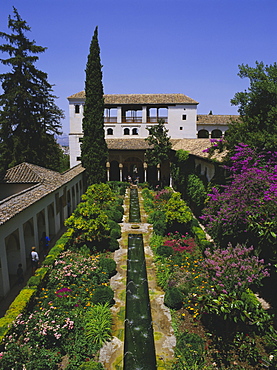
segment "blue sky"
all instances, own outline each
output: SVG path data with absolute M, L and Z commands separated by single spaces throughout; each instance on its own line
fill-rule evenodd
M 10 32 L 7 27 L 8 16 L 13 14 L 12 7 L 15 6 L 22 17 L 32 29 L 27 34 L 29 38 L 35 40 L 37 44 L 48 48 L 40 57 L 37 67 L 47 73 L 50 84 L 55 84 L 54 91 L 59 98 L 56 104 L 65 111 L 66 118 L 63 122 L 63 133 L 69 133 L 68 103 L 67 97 L 84 89 L 85 70 L 90 43 L 95 27 L 98 26 L 104 89 L 105 94 L 128 93 L 183 93 L 199 102 L 198 114 L 207 114 L 211 109 L 214 114 L 236 114 L 238 108 L 230 105 L 230 100 L 236 92 L 244 90 L 248 87 L 248 81 L 237 76 L 239 64 L 255 65 L 255 61 L 262 61 L 266 64 L 272 64 L 277 61 L 277 0 L 114 0 L 1 0 L 0 31 Z M 8 70 L 0 64 L 0 74 Z

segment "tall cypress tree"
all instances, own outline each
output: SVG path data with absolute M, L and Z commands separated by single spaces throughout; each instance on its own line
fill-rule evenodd
M 106 163 L 108 155 L 108 151 L 104 133 L 104 103 L 102 77 L 102 67 L 100 59 L 100 49 L 98 41 L 98 29 L 96 26 L 90 46 L 90 51 L 88 57 L 86 69 L 85 94 L 86 98 L 84 110 L 83 127 L 83 141 L 81 145 L 81 158 L 82 164 L 86 169 L 88 185 L 89 184 L 104 182 L 106 179 Z
M 64 115 L 62 111 L 56 105 L 54 101 L 56 97 L 52 92 L 52 87 L 47 80 L 48 77 L 46 73 L 39 70 L 35 67 L 35 62 L 39 59 L 36 54 L 43 53 L 46 49 L 45 47 L 37 46 L 35 42 L 28 39 L 25 35 L 26 32 L 31 30 L 27 24 L 20 16 L 16 8 L 13 8 L 14 16 L 13 20 L 9 15 L 8 22 L 8 26 L 11 30 L 11 34 L 0 32 L 0 37 L 5 39 L 8 43 L 0 45 L 0 50 L 9 54 L 9 58 L 0 60 L 6 66 L 11 66 L 11 71 L 6 73 L 0 74 L 0 79 L 2 83 L 3 94 L 0 97 L 0 171 L 4 171 L 8 168 L 25 161 L 56 170 L 59 169 L 62 154 L 54 137 L 55 134 L 60 134 L 61 125 L 60 120 Z

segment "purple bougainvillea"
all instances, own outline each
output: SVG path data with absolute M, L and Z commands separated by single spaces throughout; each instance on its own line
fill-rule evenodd
M 277 216 L 276 208 L 277 204 L 277 152 L 257 154 L 254 150 L 243 144 L 236 147 L 236 152 L 232 159 L 232 164 L 227 168 L 231 175 L 229 184 L 220 188 L 213 188 L 209 196 L 209 200 L 201 218 L 204 222 L 208 231 L 219 244 L 227 245 L 229 241 L 235 242 L 252 244 L 262 246 L 266 243 L 272 247 L 276 244 Z

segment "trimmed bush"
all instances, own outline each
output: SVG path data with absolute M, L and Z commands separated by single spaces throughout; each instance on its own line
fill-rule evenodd
M 106 213 L 109 218 L 110 219 L 118 223 L 121 222 L 122 222 L 123 212 L 120 212 L 117 208 L 113 208 L 111 209 L 106 211 Z M 120 206 L 119 206 L 119 207 L 123 208 Z
M 181 308 L 183 304 L 183 295 L 181 291 L 176 287 L 171 287 L 166 290 L 164 298 L 164 304 L 168 307 L 172 309 L 176 309 L 177 310 Z
M 111 238 L 109 242 L 108 249 L 112 252 L 113 252 L 119 249 L 119 243 L 117 239 L 113 238 Z
M 172 247 L 170 246 L 162 245 L 158 247 L 157 246 L 156 252 L 158 255 L 168 257 L 174 253 L 172 252 L 174 252 Z
M 109 278 L 112 276 L 116 273 L 116 263 L 112 258 L 108 258 L 102 257 L 99 261 L 99 267 L 108 274 Z
M 121 230 L 119 229 L 112 229 L 110 232 L 110 237 L 114 239 L 119 239 L 121 236 Z
M 96 304 L 100 304 L 104 305 L 106 303 L 110 305 L 114 304 L 113 303 L 114 293 L 112 289 L 108 286 L 102 285 L 103 286 L 99 286 L 96 288 L 92 297 L 92 303 L 96 305 Z

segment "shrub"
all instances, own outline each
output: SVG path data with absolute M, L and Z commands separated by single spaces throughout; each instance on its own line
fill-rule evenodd
M 153 223 L 153 229 L 156 234 L 162 236 L 165 234 L 166 230 L 166 225 L 164 221 L 162 220 L 158 220 Z
M 147 198 L 153 201 L 154 197 L 152 192 L 147 188 L 143 188 L 145 189 L 142 189 L 142 195 L 145 200 Z
M 148 222 L 152 223 L 154 232 L 158 235 L 164 235 L 164 234 L 166 230 L 166 220 L 164 212 L 158 210 L 151 213 L 148 219 Z
M 233 246 L 229 243 L 228 248 L 224 249 L 225 250 L 218 248 L 212 251 L 208 249 L 204 252 L 206 257 L 203 263 L 203 268 L 212 281 L 214 288 L 214 293 L 218 294 L 219 293 L 228 294 L 232 293 L 238 295 L 250 286 L 254 284 L 259 285 L 264 277 L 268 277 L 269 275 L 268 269 L 264 266 L 264 260 L 260 260 L 252 254 L 253 250 L 253 246 L 248 248 L 240 245 Z
M 106 213 L 109 218 L 110 219 L 118 223 L 122 221 L 123 213 L 122 213 L 118 210 L 114 208 L 113 209 L 107 210 Z
M 114 238 L 110 238 L 108 247 L 109 251 L 113 252 L 119 249 L 119 244 L 118 240 Z
M 170 287 L 166 290 L 164 300 L 164 304 L 168 307 L 173 309 L 177 309 L 177 310 L 181 308 L 183 304 L 182 302 L 183 300 L 183 296 L 181 291 L 176 287 Z
M 108 286 L 103 285 L 96 287 L 96 288 L 92 297 L 92 303 L 95 304 L 102 304 L 104 305 L 106 303 L 110 305 L 114 304 L 113 303 L 114 293 L 112 289 Z
M 159 255 L 163 256 L 168 257 L 173 254 L 173 248 L 171 246 L 163 245 L 158 247 L 157 246 L 156 253 Z
M 113 276 L 116 272 L 116 262 L 111 258 L 109 258 L 101 257 L 99 261 L 99 266 L 103 271 L 107 272 L 107 273 L 109 277 Z
M 92 360 L 85 362 L 81 364 L 78 368 L 78 370 L 104 370 L 104 368 L 102 364 L 94 361 Z
M 121 229 L 115 228 L 117 229 L 111 229 L 110 233 L 110 237 L 114 239 L 119 239 L 121 236 Z
M 176 223 L 181 224 L 186 224 L 192 220 L 192 213 L 189 208 L 186 204 L 184 200 L 181 199 L 181 194 L 177 192 L 176 193 L 172 193 L 171 197 L 166 203 L 164 207 L 164 209 L 166 220 L 167 225 L 170 226 Z
M 206 197 L 206 190 L 204 184 L 200 178 L 196 175 L 191 173 L 188 177 L 187 182 L 187 195 L 190 201 L 198 207 L 202 206 Z

